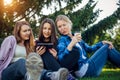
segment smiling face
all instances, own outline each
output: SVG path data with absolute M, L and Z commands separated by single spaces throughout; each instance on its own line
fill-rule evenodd
M 50 24 L 48 23 L 44 23 L 42 33 L 43 31 L 43 35 L 45 39 L 47 39 L 51 36 L 51 32 L 52 28 Z
M 21 28 L 20 33 L 19 33 L 22 40 L 22 41 L 29 40 L 31 32 L 31 30 L 29 26 L 28 25 L 25 25 L 21 26 Z
M 26 21 L 17 21 L 14 26 L 14 27 L 13 35 L 15 36 L 17 43 L 17 44 L 21 44 L 25 46 L 26 48 L 27 54 L 29 54 L 29 53 L 34 51 L 34 49 L 33 49 L 35 45 L 34 40 L 34 38 L 30 24 Z
M 56 33 L 55 24 L 53 20 L 49 18 L 46 18 L 41 22 L 39 32 L 38 41 L 43 42 L 50 42 L 55 44 L 55 46 L 57 42 Z

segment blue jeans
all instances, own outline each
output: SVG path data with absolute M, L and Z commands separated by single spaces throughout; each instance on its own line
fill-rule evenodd
M 26 72 L 25 61 L 26 63 L 25 59 L 19 59 L 19 60 L 11 64 L 5 69 L 3 70 L 2 75 L 2 79 L 0 80 L 20 80 L 24 79 Z
M 25 76 L 27 71 L 26 68 L 26 64 L 25 66 L 26 60 L 24 59 L 19 59 L 19 60 L 11 64 L 5 69 L 3 70 L 2 75 L 2 79 L 0 80 L 26 80 L 26 76 Z M 46 74 L 46 73 L 51 72 L 53 72 L 48 70 L 43 69 L 41 76 L 41 79 L 39 80 L 51 80 Z M 55 64 L 54 63 L 54 65 L 55 65 Z
M 89 66 L 87 71 L 84 77 L 88 76 L 86 77 L 90 76 L 88 77 L 94 77 L 99 76 L 102 70 L 102 69 L 107 61 L 108 60 L 112 63 L 119 67 L 120 67 L 120 53 L 116 50 L 114 48 L 112 49 L 107 48 L 110 46 L 106 44 L 107 45 L 104 45 L 93 54 L 88 60 Z
M 52 54 L 48 51 L 45 52 L 47 53 L 45 53 L 41 56 L 44 64 L 45 69 L 53 71 L 57 71 L 60 67 L 61 69 L 61 67 L 58 61 L 56 61 L 58 60 L 54 58 Z

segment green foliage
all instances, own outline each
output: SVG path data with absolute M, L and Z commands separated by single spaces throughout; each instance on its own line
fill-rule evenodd
M 14 25 L 14 22 L 23 19 L 25 19 L 30 22 L 33 29 L 34 35 L 37 36 L 38 30 L 39 27 L 36 27 L 37 22 L 40 22 L 46 17 L 49 17 L 55 20 L 56 16 L 60 14 L 64 14 L 68 16 L 72 20 L 73 24 L 73 31 L 77 30 L 81 30 L 82 32 L 83 39 L 87 42 L 91 44 L 99 40 L 101 40 L 105 39 L 106 31 L 107 29 L 114 28 L 112 27 L 116 24 L 120 17 L 120 7 L 110 16 L 102 20 L 98 23 L 92 26 L 89 26 L 94 23 L 98 17 L 101 10 L 97 9 L 99 10 L 93 11 L 97 3 L 94 2 L 94 0 L 89 0 L 87 4 L 82 8 L 76 11 L 73 10 L 79 5 L 81 5 L 81 2 L 82 0 L 47 0 L 13 0 L 13 2 L 12 4 L 8 6 L 4 6 L 3 4 L 3 0 L 1 0 L 0 7 L 1 8 L 0 13 L 0 26 L 1 24 L 0 35 L 1 33 L 0 37 L 4 37 L 9 35 L 12 34 L 12 30 Z M 48 9 L 52 4 L 53 3 L 59 5 L 54 7 L 55 12 L 47 15 L 44 15 L 41 11 L 45 5 Z M 62 8 L 61 6 L 63 1 L 64 3 L 68 4 L 66 6 Z M 38 21 L 36 19 L 36 15 L 38 15 Z M 59 10 L 56 8 L 59 7 Z M 119 2 L 118 5 L 120 5 Z
M 69 10 L 74 8 L 76 4 L 78 4 L 82 1 L 80 0 L 57 0 L 59 1 L 55 0 L 11 0 L 13 1 L 12 4 L 5 6 L 4 7 L 4 2 L 5 1 L 1 0 L 0 5 L 0 26 L 1 24 L 0 29 L 1 27 L 0 31 L 0 35 L 1 33 L 0 37 L 4 38 L 4 37 L 9 35 L 12 34 L 11 30 L 12 32 L 14 22 L 24 19 L 30 21 L 32 24 L 33 25 L 35 26 L 37 23 L 36 19 L 36 15 L 41 18 L 38 18 L 39 21 L 41 21 L 41 20 L 44 16 L 43 12 L 42 14 L 41 11 L 46 5 L 48 9 L 52 4 L 53 3 L 54 3 L 59 6 L 55 6 L 55 11 L 56 9 L 56 7 L 60 7 L 60 11 L 62 9 L 61 6 L 62 3 L 60 2 L 64 2 L 68 4 L 66 5 L 68 5 L 66 9 Z M 36 28 L 32 29 L 36 31 L 33 32 L 37 31 L 34 29 Z
M 105 18 L 98 23 L 94 25 L 90 28 L 85 31 L 84 31 L 83 35 L 83 39 L 89 43 L 92 44 L 95 39 L 95 35 L 96 36 L 100 37 L 97 39 L 101 40 L 105 39 L 106 35 L 105 37 L 106 31 L 108 29 L 110 29 L 114 27 L 117 23 L 119 19 L 119 13 L 120 15 L 119 11 L 120 13 L 119 9 L 119 7 L 116 12 L 115 12 L 110 16 L 106 18 Z
M 93 3 L 95 2 L 93 0 L 89 0 L 89 2 L 82 8 L 76 11 L 74 11 L 74 6 L 77 5 L 78 5 L 78 3 L 72 4 L 70 4 L 63 8 L 58 11 L 57 11 L 53 14 L 50 15 L 51 18 L 55 20 L 56 16 L 60 14 L 62 14 L 66 15 L 72 20 L 73 24 L 73 31 L 78 30 L 83 30 L 87 28 L 88 28 L 89 25 L 94 23 L 96 20 L 98 16 L 101 11 L 100 9 L 99 11 L 99 9 L 94 12 L 93 11 L 93 10 L 95 7 L 97 3 Z
M 116 32 L 116 36 L 114 40 L 113 39 L 113 43 L 115 47 L 116 48 L 118 48 L 116 49 L 120 51 L 120 25 L 119 23 L 119 28 Z
M 93 10 L 96 5 L 96 2 L 94 5 L 94 1 L 90 0 L 83 8 L 71 14 L 70 13 L 70 17 L 73 23 L 74 23 L 73 26 L 73 31 L 76 30 L 84 30 L 89 27 L 89 25 L 94 23 L 96 20 L 100 11 L 101 10 L 96 10 L 94 13 Z
M 3 39 L 0 38 L 0 47 L 1 45 L 1 44 L 3 40 Z

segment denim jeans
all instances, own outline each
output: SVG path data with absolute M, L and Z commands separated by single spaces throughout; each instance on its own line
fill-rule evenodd
M 107 45 L 104 45 L 93 54 L 88 60 L 89 66 L 87 71 L 84 77 L 89 76 L 90 77 L 94 77 L 99 76 L 102 70 L 102 69 L 107 61 L 108 60 L 112 63 L 119 67 L 120 67 L 120 54 L 115 48 L 111 49 L 109 49 L 109 45 L 105 44 Z
M 26 72 L 25 61 L 26 63 L 25 59 L 19 59 L 19 60 L 11 64 L 5 69 L 3 70 L 2 75 L 2 79 L 0 80 L 20 80 L 24 79 Z
M 45 69 L 53 71 L 57 71 L 60 67 L 61 69 L 61 67 L 58 61 L 56 61 L 58 60 L 54 58 L 52 54 L 48 51 L 45 52 L 47 53 L 45 53 L 41 56 L 44 64 Z

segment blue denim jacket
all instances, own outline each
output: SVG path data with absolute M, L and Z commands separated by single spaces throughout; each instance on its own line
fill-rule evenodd
M 86 52 L 90 52 L 95 51 L 100 48 L 103 44 L 102 42 L 99 42 L 94 45 L 90 46 L 82 40 L 79 42 L 78 43 L 81 47 L 83 49 L 78 48 L 78 49 L 80 53 L 79 63 L 86 62 L 88 58 Z M 70 37 L 66 35 L 62 35 L 58 40 L 58 46 L 57 44 L 58 54 L 58 58 L 60 62 L 64 57 L 67 53 L 68 55 L 70 51 L 67 49 L 67 47 L 71 41 L 71 38 Z M 83 58 L 82 55 L 83 53 L 84 57 L 85 57 L 87 58 Z M 73 46 L 76 47 L 78 46 Z

